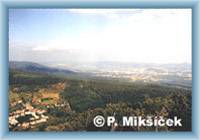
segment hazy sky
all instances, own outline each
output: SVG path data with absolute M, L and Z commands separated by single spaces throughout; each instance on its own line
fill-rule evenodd
M 9 9 L 9 59 L 12 60 L 23 61 L 46 62 L 54 61 L 59 63 L 64 62 L 68 63 L 73 62 L 92 62 L 107 61 L 155 63 L 191 63 L 191 9 L 44 9 Z

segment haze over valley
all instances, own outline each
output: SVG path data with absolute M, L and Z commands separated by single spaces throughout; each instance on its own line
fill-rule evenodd
M 9 8 L 9 94 L 9 115 L 8 122 L 10 131 L 104 131 L 163 131 L 167 132 L 172 131 L 192 131 L 192 41 L 191 33 L 192 10 L 183 8 L 179 9 L 98 9 L 29 9 Z M 177 117 L 182 119 L 182 126 L 178 127 L 174 126 L 123 126 L 122 116 L 140 116 L 143 118 L 160 118 L 165 119 Z M 101 127 L 96 127 L 93 120 L 98 114 L 105 118 L 109 116 L 113 116 L 117 119 L 109 126 L 105 124 Z
M 47 63 L 43 65 L 36 63 L 11 61 L 10 64 L 10 68 L 16 69 L 33 72 L 41 72 L 50 74 L 61 75 L 61 74 L 67 76 L 72 75 L 77 76 L 81 76 L 86 78 L 90 78 L 94 77 L 98 78 L 115 79 L 127 81 L 132 82 L 144 82 L 151 83 L 151 82 L 155 83 L 170 84 L 168 85 L 187 87 L 191 88 L 192 80 L 192 72 L 191 65 L 186 63 L 178 64 L 156 64 L 134 63 L 106 62 L 102 62 L 82 64 L 71 64 L 70 67 L 66 64 L 53 64 Z

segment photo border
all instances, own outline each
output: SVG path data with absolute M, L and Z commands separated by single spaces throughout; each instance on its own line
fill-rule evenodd
M 38 139 L 91 139 L 134 139 L 147 140 L 164 139 L 169 140 L 181 139 L 200 140 L 200 123 L 199 119 L 200 117 L 200 112 L 198 107 L 200 107 L 200 98 L 199 93 L 200 78 L 199 74 L 200 70 L 200 47 L 198 38 L 200 33 L 199 26 L 200 22 L 199 21 L 200 5 L 199 0 L 112 0 L 92 0 L 52 0 L 0 0 L 0 140 L 7 139 L 33 140 Z M 9 64 L 8 55 L 8 16 L 8 8 L 191 8 L 192 10 L 192 131 L 190 132 L 83 132 L 79 131 L 69 132 L 18 132 L 9 132 L 8 125 L 8 93 L 9 89 L 8 74 L 8 62 Z

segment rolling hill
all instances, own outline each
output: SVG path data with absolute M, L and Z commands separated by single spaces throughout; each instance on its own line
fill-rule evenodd
M 50 67 L 42 65 L 37 63 L 24 61 L 10 61 L 9 64 L 9 68 L 11 69 L 18 70 L 26 72 L 38 73 L 47 74 L 65 75 L 75 74 L 75 72 L 70 70 L 55 68 Z

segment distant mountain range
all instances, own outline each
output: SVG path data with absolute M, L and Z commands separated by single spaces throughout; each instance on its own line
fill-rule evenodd
M 9 64 L 9 68 L 17 70 L 20 70 L 26 72 L 40 73 L 49 74 L 65 74 L 63 75 L 69 74 L 73 74 L 76 72 L 69 70 L 57 68 L 54 68 L 42 65 L 37 63 L 24 61 L 10 61 Z
M 70 67 L 66 68 L 64 67 L 54 66 L 54 67 L 36 63 L 32 62 L 22 61 L 10 61 L 9 64 L 10 69 L 20 70 L 21 71 L 26 72 L 46 74 L 59 76 L 62 77 L 74 78 L 83 79 L 94 79 L 98 78 L 103 79 L 119 79 L 124 81 L 133 82 L 139 82 L 160 83 L 167 84 L 175 86 L 188 87 L 190 88 L 192 84 L 192 72 L 191 65 L 189 64 L 170 64 L 166 65 L 144 64 L 129 64 L 107 63 L 89 64 L 81 65 L 77 65 L 76 69 L 70 69 Z

